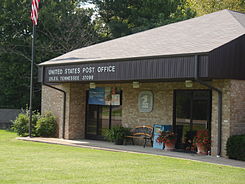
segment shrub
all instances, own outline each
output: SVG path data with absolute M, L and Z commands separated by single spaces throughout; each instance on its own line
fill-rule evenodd
M 226 147 L 227 151 L 227 156 L 230 158 L 234 159 L 241 160 L 245 161 L 245 135 L 235 135 L 230 137 L 229 137 L 227 141 Z
M 33 111 L 32 116 L 32 136 L 40 136 L 47 137 L 54 136 L 56 132 L 56 123 L 55 118 L 51 113 L 47 113 L 47 114 L 41 116 L 39 112 L 35 111 Z M 28 136 L 29 134 L 29 119 L 30 115 L 29 110 L 25 110 L 17 116 L 17 117 L 13 122 L 12 130 L 18 134 L 20 136 Z
M 48 112 L 50 113 L 47 113 L 41 116 L 40 120 L 39 118 L 38 120 L 35 127 L 37 136 L 48 137 L 50 137 L 55 136 L 56 130 L 56 122 L 55 118 L 52 114 L 52 113 Z
M 15 132 L 20 136 L 28 136 L 29 132 L 29 119 L 30 121 L 29 114 L 29 110 L 23 110 L 17 117 L 13 122 L 12 129 Z M 36 111 L 33 111 L 32 116 L 32 135 L 35 136 L 35 126 L 37 121 L 40 117 L 40 113 Z
M 105 129 L 104 135 L 107 140 L 114 142 L 117 144 L 122 144 L 123 142 L 124 137 L 127 135 L 129 135 L 130 132 L 128 128 L 125 128 L 121 126 L 114 126 L 116 127 L 112 127 L 111 129 Z
M 28 118 L 27 114 L 20 113 L 17 117 L 13 122 L 12 130 L 18 134 L 20 136 L 27 136 L 29 131 L 29 125 L 28 127 L 29 121 L 29 116 Z

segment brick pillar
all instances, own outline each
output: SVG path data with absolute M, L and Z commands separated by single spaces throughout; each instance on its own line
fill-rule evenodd
M 74 83 L 70 85 L 70 89 L 68 106 L 69 110 L 67 125 L 67 138 L 70 139 L 80 139 L 85 138 L 85 121 L 86 101 L 86 86 L 87 85 Z

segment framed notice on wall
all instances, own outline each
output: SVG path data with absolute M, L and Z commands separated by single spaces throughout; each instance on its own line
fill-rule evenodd
M 88 104 L 101 105 L 112 105 L 117 106 L 122 104 L 120 104 L 121 100 L 121 97 L 120 90 L 116 90 L 116 88 L 112 88 L 108 87 L 104 88 L 105 87 L 96 87 L 98 88 L 90 89 L 89 92 Z
M 116 106 L 120 105 L 120 94 L 113 94 L 111 100 L 111 105 L 116 105 Z
M 93 88 L 95 89 L 90 89 L 89 92 L 89 96 L 88 103 L 90 104 L 105 105 L 105 88 Z
M 153 108 L 153 93 L 150 91 L 143 91 L 139 93 L 138 100 L 138 104 L 139 112 L 151 112 Z

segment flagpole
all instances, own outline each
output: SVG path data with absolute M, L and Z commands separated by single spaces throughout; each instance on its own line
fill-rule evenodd
M 35 24 L 33 23 L 32 39 L 32 52 L 31 67 L 31 71 L 30 86 L 30 97 L 29 112 L 29 137 L 32 137 L 32 126 L 31 128 L 32 122 L 32 105 L 33 89 L 33 68 L 35 56 Z

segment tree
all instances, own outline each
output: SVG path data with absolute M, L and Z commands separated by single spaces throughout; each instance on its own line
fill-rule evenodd
M 30 66 L 30 46 L 31 42 L 30 33 L 30 25 L 27 13 L 29 12 L 27 7 L 30 7 L 30 2 L 22 0 L 23 1 L 15 1 L 1 0 L 0 3 L 0 68 L 0 87 L 0 106 L 6 108 L 20 108 L 20 104 L 23 108 L 28 102 L 29 94 L 28 90 L 29 87 L 28 80 L 30 76 L 28 67 Z
M 40 12 L 40 24 L 38 28 L 38 41 L 39 46 L 44 52 L 49 54 L 48 58 L 54 57 L 54 52 L 56 56 L 76 49 L 87 46 L 97 42 L 98 41 L 98 37 L 94 29 L 94 25 L 91 19 L 93 13 L 92 9 L 84 9 L 80 7 L 81 0 L 64 1 L 57 1 L 53 0 L 51 1 L 43 1 L 42 6 Z
M 30 19 L 31 1 L 29 0 L 1 0 L 0 3 L 0 87 L 0 107 L 18 108 L 25 107 L 29 100 L 29 89 L 31 54 L 31 46 L 32 24 Z M 64 0 L 42 0 L 40 4 L 39 19 L 37 28 L 36 47 L 36 64 L 45 61 L 62 54 L 75 49 L 90 45 L 91 44 L 97 42 L 98 38 L 94 29 L 94 25 L 91 20 L 92 10 L 86 10 L 80 7 L 81 0 L 72 0 L 68 1 Z M 34 67 L 34 105 L 34 109 L 40 108 L 40 85 L 37 81 L 37 67 Z
M 245 13 L 245 1 L 243 0 L 205 0 L 187 0 L 187 1 L 192 9 L 196 11 L 198 16 L 210 13 L 221 10 L 226 9 L 232 10 Z
M 100 33 L 105 37 L 114 38 L 123 36 L 156 27 L 170 23 L 190 18 L 195 16 L 194 12 L 186 6 L 185 0 L 122 0 L 87 0 L 92 3 L 96 5 L 96 10 L 98 15 L 96 20 L 99 21 L 99 25 L 101 25 Z

